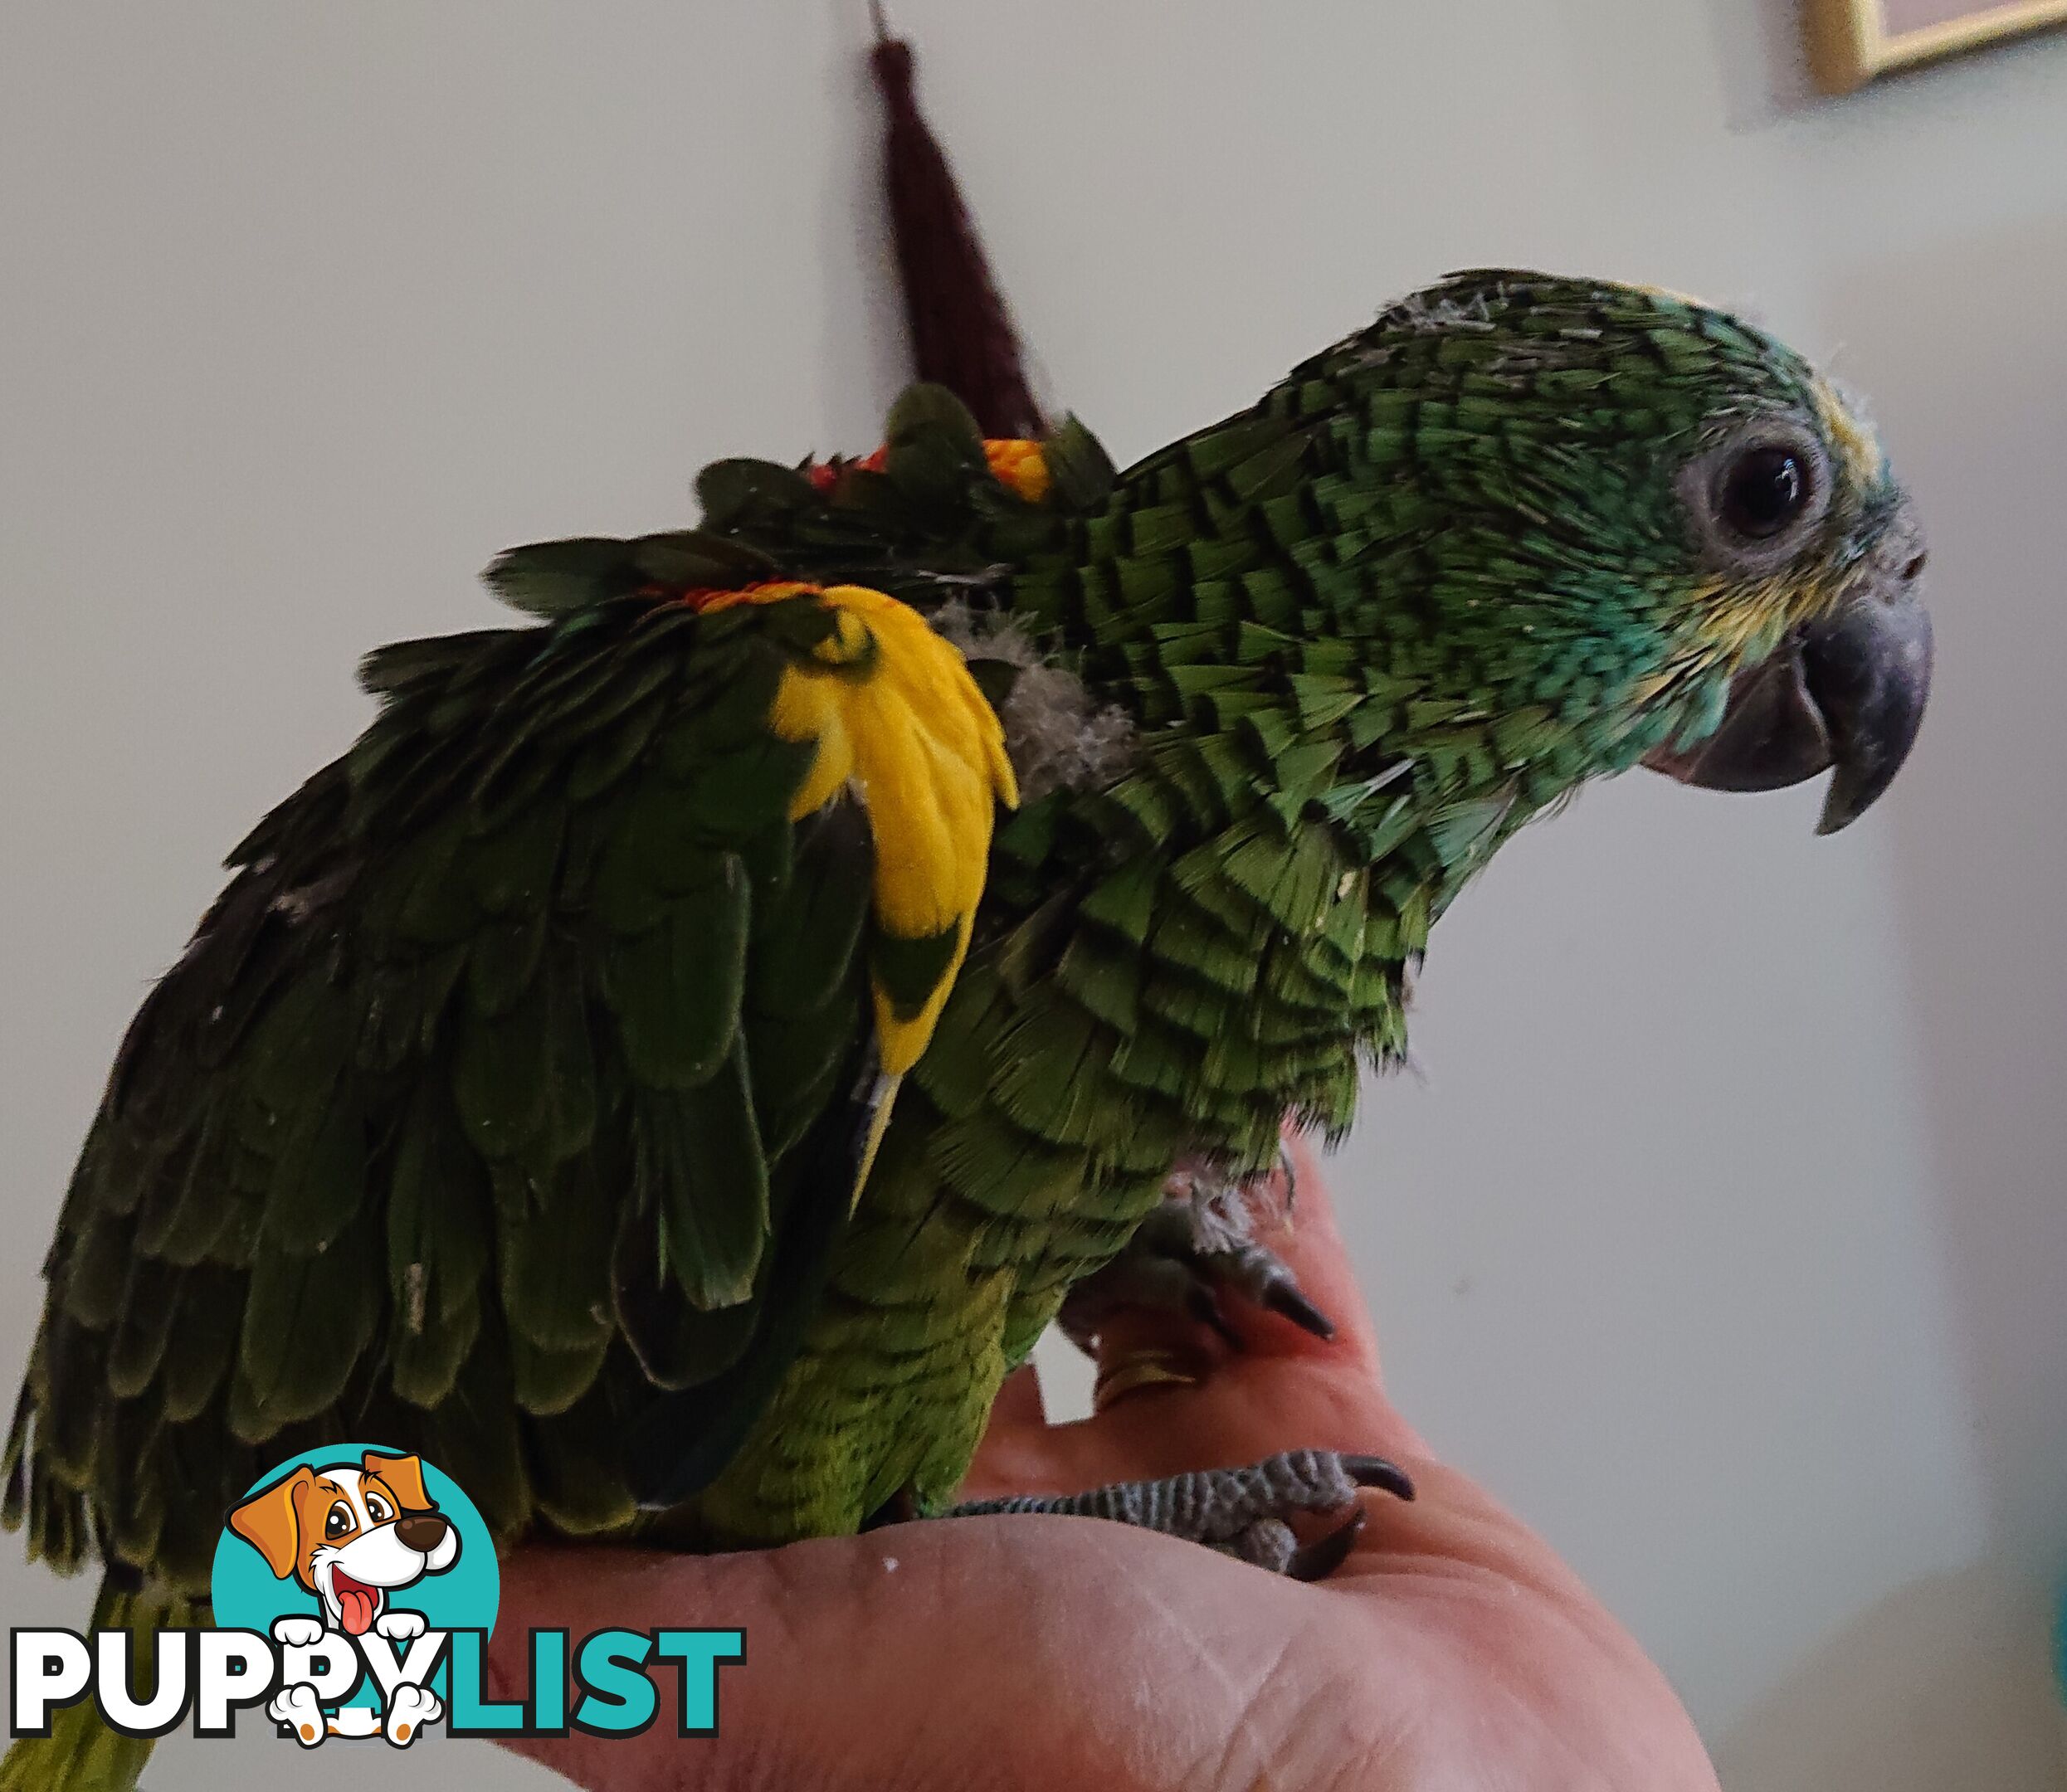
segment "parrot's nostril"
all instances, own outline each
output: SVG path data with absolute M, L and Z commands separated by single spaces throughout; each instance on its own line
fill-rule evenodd
M 1910 559 L 1903 569 L 1902 577 L 1905 581 L 1913 581 L 1919 576 L 1924 568 L 1928 558 L 1927 552 L 1919 550 Z

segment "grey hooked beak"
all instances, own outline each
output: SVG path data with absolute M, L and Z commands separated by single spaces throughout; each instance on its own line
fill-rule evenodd
M 1874 554 L 1874 565 L 1832 615 L 1801 627 L 1768 660 L 1738 675 L 1720 727 L 1709 740 L 1684 752 L 1661 747 L 1646 757 L 1645 764 L 1689 784 L 1721 791 L 1757 791 L 1787 786 L 1835 767 L 1817 832 L 1832 834 L 1862 815 L 1890 784 L 1914 743 L 1926 703 L 1932 663 L 1932 631 L 1917 587 L 1924 557 L 1913 527 L 1904 516 Z

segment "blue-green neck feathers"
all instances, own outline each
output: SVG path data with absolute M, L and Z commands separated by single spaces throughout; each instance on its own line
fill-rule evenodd
M 1264 767 L 1264 805 L 1285 821 L 1324 817 L 1380 862 L 1411 836 L 1436 907 L 1514 825 L 1591 777 L 1624 770 L 1662 743 L 1712 730 L 1734 674 L 1835 591 L 1894 489 L 1873 441 L 1801 358 L 1748 324 L 1671 295 L 1530 275 L 1466 275 L 1385 312 L 1372 326 L 1304 363 L 1250 410 L 1175 445 L 1124 474 L 1108 504 L 1013 581 L 1013 606 L 1080 649 L 1090 679 L 1134 708 L 1166 761 L 1233 790 Z M 1771 416 L 1805 424 L 1827 470 L 1827 526 L 1790 558 L 1748 567 L 1718 549 L 1703 516 L 1702 463 L 1748 425 Z

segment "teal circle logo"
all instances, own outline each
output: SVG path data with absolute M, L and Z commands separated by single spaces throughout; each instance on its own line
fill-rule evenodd
M 402 1744 L 445 1713 L 447 1637 L 474 1631 L 476 1659 L 498 1614 L 500 1579 L 491 1536 L 475 1504 L 447 1474 L 417 1455 L 376 1443 L 325 1445 L 285 1460 L 257 1480 L 226 1517 L 212 1570 L 215 1624 L 265 1634 L 310 1668 L 266 1706 L 269 1716 L 306 1746 L 329 1736 L 373 1736 Z

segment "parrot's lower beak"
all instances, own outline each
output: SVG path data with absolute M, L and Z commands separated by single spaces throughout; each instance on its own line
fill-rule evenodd
M 1894 578 L 1862 582 L 1832 615 L 1798 629 L 1767 660 L 1738 674 L 1722 724 L 1710 738 L 1689 750 L 1656 749 L 1644 763 L 1691 785 L 1727 791 L 1760 791 L 1790 786 L 1835 767 L 1817 832 L 1832 834 L 1862 815 L 1889 785 L 1914 743 L 1927 699 L 1932 662 L 1932 626 L 1916 590 L 1921 551 L 1908 555 Z

